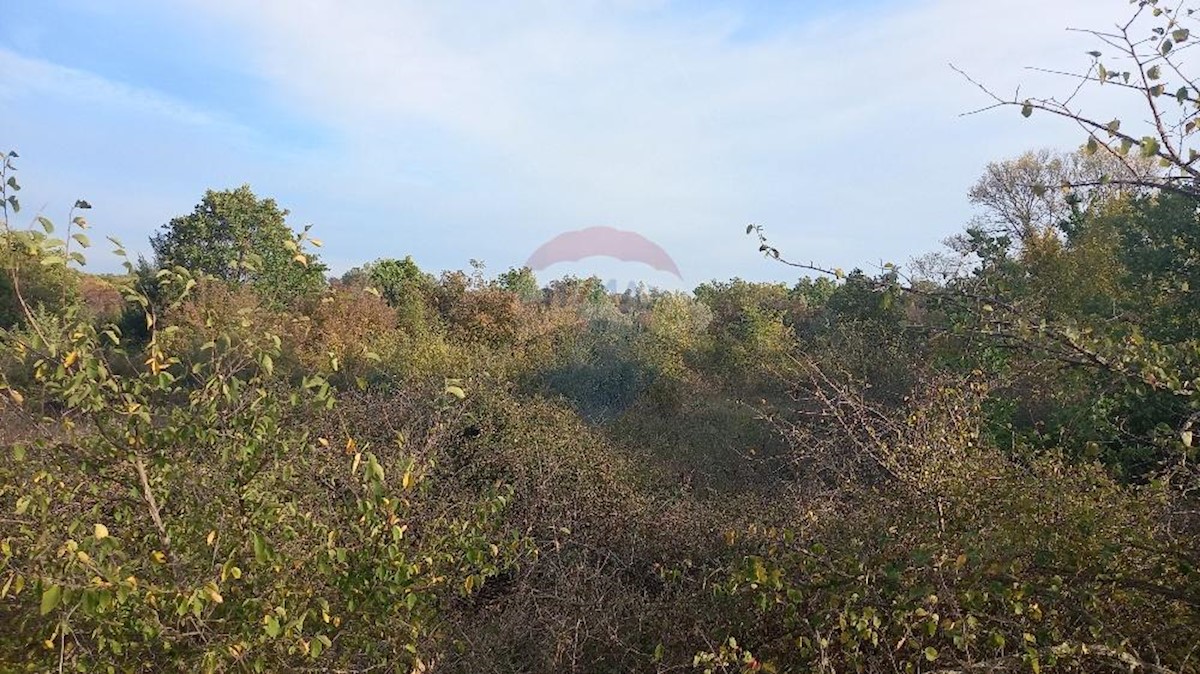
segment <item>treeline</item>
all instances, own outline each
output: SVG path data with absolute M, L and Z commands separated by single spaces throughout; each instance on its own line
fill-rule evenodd
M 241 189 L 209 193 L 191 215 L 173 220 L 152 240 L 156 255 L 119 278 L 89 278 L 60 264 L 71 252 L 48 231 L 7 231 L 4 366 L 3 572 L 4 662 L 38 671 L 62 661 L 77 669 L 442 669 L 451 671 L 912 669 L 1133 666 L 1184 672 L 1199 634 L 1192 427 L 1196 308 L 1191 294 L 1197 203 L 1179 194 L 1110 188 L 1018 216 L 985 201 L 981 216 L 946 252 L 916 262 L 917 279 L 893 268 L 781 283 L 711 282 L 690 293 L 606 292 L 598 279 L 559 279 L 542 287 L 528 269 L 427 275 L 409 258 L 376 261 L 332 280 L 275 204 Z M 1040 152 L 993 165 L 973 194 L 992 188 L 1021 202 L 1063 198 L 1027 178 L 1082 160 Z

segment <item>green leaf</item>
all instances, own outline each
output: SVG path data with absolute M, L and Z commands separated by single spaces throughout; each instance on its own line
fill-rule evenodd
M 62 593 L 62 588 L 57 585 L 51 585 L 42 592 L 40 607 L 40 614 L 45 615 L 54 610 L 60 602 Z
M 466 393 L 461 387 L 453 385 L 449 385 L 445 387 L 445 392 L 461 400 L 466 397 Z
M 281 632 L 281 627 L 277 618 L 272 615 L 267 615 L 264 620 L 264 628 L 267 635 L 273 638 L 278 637 Z
M 49 234 L 54 231 L 54 227 L 52 222 L 47 218 L 43 216 L 37 216 L 36 220 L 46 233 Z
M 1160 66 L 1155 65 L 1147 70 L 1147 77 L 1151 80 L 1156 80 L 1160 78 L 1161 74 L 1161 70 Z
M 1174 46 L 1173 42 L 1169 39 L 1163 41 L 1160 51 L 1164 56 L 1170 53 Z
M 1158 140 L 1150 136 L 1146 136 L 1142 140 L 1140 145 L 1141 149 L 1141 155 L 1147 158 L 1156 156 L 1159 153 L 1160 145 Z
M 72 239 L 73 239 L 83 247 L 90 247 L 90 241 L 88 237 L 82 233 L 76 233 L 72 235 Z
M 252 532 L 251 536 L 252 540 L 252 545 L 256 561 L 260 563 L 265 563 L 268 559 L 268 551 L 266 542 L 263 536 L 257 532 Z
M 926 647 L 923 652 L 925 657 L 928 661 L 932 661 L 936 660 L 939 654 L 937 649 L 933 647 Z
M 1025 102 L 1022 107 L 1021 113 L 1024 117 L 1028 118 L 1032 115 L 1033 111 L 1033 107 L 1031 103 Z
M 1181 28 L 1172 32 L 1172 37 L 1176 43 L 1180 43 L 1184 42 L 1189 39 L 1190 35 L 1190 30 L 1185 28 Z

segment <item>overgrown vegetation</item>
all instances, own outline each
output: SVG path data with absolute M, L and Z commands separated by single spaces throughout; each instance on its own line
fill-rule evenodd
M 64 226 L 39 215 L 22 231 L 15 152 L 3 158 L 0 305 L 0 657 L 4 671 L 834 671 L 1200 671 L 1200 477 L 1195 436 L 1200 410 L 1200 208 L 1192 147 L 1200 98 L 1177 55 L 1190 43 L 1191 11 L 1142 1 L 1118 33 L 1095 33 L 1110 48 L 1080 80 L 1142 95 L 1151 112 L 1147 136 L 1118 121 L 1095 123 L 1054 99 L 996 100 L 1029 115 L 1042 110 L 1076 121 L 1090 135 L 1078 153 L 1037 152 L 991 164 L 969 196 L 980 214 L 943 252 L 873 273 L 791 262 L 754 227 L 767 258 L 814 273 L 791 284 L 712 281 L 690 292 L 606 292 L 598 279 L 557 279 L 542 287 L 529 269 L 427 274 L 410 258 L 377 260 L 328 281 L 310 237 L 287 226 L 284 209 L 244 188 L 206 194 L 191 214 L 172 220 L 153 238 L 154 260 L 127 261 L 123 277 L 84 274 L 88 202 L 78 201 Z

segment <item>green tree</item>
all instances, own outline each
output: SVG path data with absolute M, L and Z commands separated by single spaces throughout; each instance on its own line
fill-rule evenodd
M 397 307 L 404 305 L 419 297 L 427 295 L 435 280 L 419 268 L 411 256 L 406 256 L 403 260 L 384 258 L 364 266 L 363 270 L 370 284 L 378 289 L 388 303 Z
M 286 222 L 287 210 L 281 209 L 273 199 L 257 197 L 247 184 L 232 190 L 208 191 L 190 215 L 173 218 L 151 242 L 159 268 L 182 267 L 191 271 L 210 275 L 231 283 L 252 285 L 267 301 L 285 303 L 320 289 L 324 284 L 325 267 L 315 256 L 301 251 L 301 245 L 307 240 L 318 246 L 320 241 L 307 238 L 307 229 L 301 233 L 294 232 Z
M 513 268 L 500 275 L 498 279 L 499 288 L 515 293 L 523 302 L 531 302 L 539 300 L 543 295 L 532 269 L 527 267 Z

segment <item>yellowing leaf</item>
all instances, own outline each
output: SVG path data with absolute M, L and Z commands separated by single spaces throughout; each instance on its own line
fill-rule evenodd
M 103 539 L 109 537 L 109 532 L 106 526 L 100 523 L 96 523 L 94 527 L 94 537 L 97 539 Z

